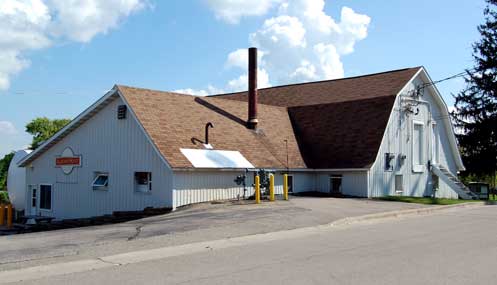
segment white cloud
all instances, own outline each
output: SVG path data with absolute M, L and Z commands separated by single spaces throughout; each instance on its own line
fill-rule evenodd
M 7 121 L 0 121 L 0 134 L 5 135 L 14 135 L 18 133 L 17 129 L 15 127 L 11 122 Z
M 231 67 L 246 68 L 248 67 L 248 53 L 247 49 L 237 49 L 229 54 L 225 64 L 227 67 Z
M 260 16 L 265 14 L 277 3 L 282 1 L 280 0 L 205 0 L 208 5 L 214 12 L 217 18 L 223 20 L 228 23 L 233 24 L 237 24 L 242 17 L 251 16 Z
M 237 78 L 233 79 L 229 81 L 226 87 L 226 91 L 229 92 L 234 92 L 243 91 L 248 89 L 248 76 L 246 72 L 245 74 L 241 75 Z M 269 87 L 271 86 L 269 82 L 269 76 L 266 70 L 262 69 L 258 69 L 257 80 L 258 78 L 257 82 L 258 88 L 264 88 Z
M 337 50 L 333 44 L 318 43 L 314 47 L 314 51 L 319 61 L 319 65 L 321 70 L 322 77 L 325 79 L 331 79 L 340 78 L 344 76 L 344 70 L 343 65 L 341 61 L 340 56 Z
M 283 84 L 340 78 L 345 75 L 342 57 L 354 52 L 355 44 L 367 37 L 369 25 L 371 21 L 369 16 L 357 13 L 349 7 L 341 7 L 340 19 L 334 19 L 325 12 L 325 0 L 296 0 L 264 1 L 263 7 L 256 13 L 251 14 L 247 9 L 249 5 L 256 5 L 261 1 L 209 0 L 207 1 L 218 17 L 232 23 L 239 21 L 242 16 L 261 15 L 269 13 L 271 5 L 278 3 L 279 7 L 275 14 L 270 15 L 259 29 L 249 35 L 248 43 L 259 48 L 259 71 L 258 84 L 260 88 L 271 86 L 271 84 Z M 237 49 L 228 55 L 225 66 L 229 68 L 237 68 L 241 70 L 241 75 L 228 81 L 223 90 L 227 92 L 247 90 L 247 67 L 248 53 L 246 49 Z M 196 90 L 203 94 L 212 94 L 205 90 Z
M 98 34 L 105 34 L 111 29 L 116 28 L 122 20 L 131 14 L 145 7 L 147 0 L 0 0 L 0 90 L 5 90 L 9 88 L 11 78 L 30 65 L 30 61 L 24 57 L 27 51 L 50 47 L 54 41 L 61 39 L 68 39 L 73 41 L 86 43 Z
M 131 14 L 145 7 L 145 3 L 141 0 L 87 0 L 83 1 L 79 0 L 48 0 L 51 9 L 57 16 L 52 23 L 52 31 L 55 35 L 64 36 L 74 41 L 81 42 L 89 42 L 96 34 L 106 34 L 109 30 L 117 27 L 120 22 Z
M 294 72 L 290 75 L 291 78 L 297 82 L 315 80 L 317 77 L 316 68 L 313 64 L 306 60 L 302 60 L 300 66 L 296 68 Z
M 340 20 L 336 21 L 324 11 L 325 2 L 321 0 L 289 0 L 281 4 L 277 16 L 266 20 L 262 28 L 250 35 L 249 40 L 250 44 L 257 46 L 264 54 L 261 67 L 267 70 L 272 80 L 278 84 L 283 84 L 306 81 L 332 79 L 344 77 L 344 68 L 341 60 L 342 56 L 352 53 L 357 42 L 367 37 L 367 32 L 370 20 L 368 16 L 356 13 L 349 7 L 342 7 Z
M 238 49 L 228 54 L 228 56 L 225 65 L 228 68 L 232 68 L 234 67 L 243 69 L 247 69 L 248 67 L 248 49 L 244 48 L 246 49 Z M 258 54 L 258 63 L 261 64 L 264 54 L 262 51 L 258 51 L 257 56 Z
M 224 90 L 220 89 L 217 88 L 211 85 L 208 85 L 206 89 L 194 89 L 190 88 L 180 89 L 174 90 L 173 92 L 198 96 L 204 96 L 218 94 L 224 93 Z
M 174 90 L 174 92 L 198 96 L 203 96 L 219 94 L 228 93 L 233 92 L 244 91 L 248 89 L 248 76 L 246 72 L 238 77 L 228 81 L 224 88 L 217 88 L 209 84 L 206 89 L 199 89 L 187 88 Z M 269 82 L 269 76 L 266 70 L 262 69 L 258 69 L 258 88 L 263 88 L 271 86 Z
M 259 46 L 273 45 L 279 47 L 306 47 L 305 35 L 306 31 L 298 18 L 285 15 L 276 17 L 272 18 L 265 21 L 262 28 L 255 33 L 250 35 L 250 40 L 254 45 Z
M 23 1 L 7 0 L 2 0 L 0 3 L 0 82 L 0 90 L 5 90 L 9 88 L 10 84 L 10 77 L 19 73 L 20 71 L 29 66 L 29 61 L 22 56 L 22 51 L 37 49 L 45 47 L 49 45 L 51 41 L 46 37 L 45 31 L 51 19 L 47 6 L 40 0 Z

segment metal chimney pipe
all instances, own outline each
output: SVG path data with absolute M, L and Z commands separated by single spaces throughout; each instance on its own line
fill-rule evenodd
M 205 126 L 205 144 L 208 145 L 209 143 L 209 128 L 213 128 L 214 127 L 212 123 L 210 122 L 208 122 Z
M 247 128 L 252 129 L 256 129 L 258 124 L 257 113 L 257 99 L 258 95 L 257 84 L 257 48 L 251 47 L 248 51 L 248 111 L 248 115 Z

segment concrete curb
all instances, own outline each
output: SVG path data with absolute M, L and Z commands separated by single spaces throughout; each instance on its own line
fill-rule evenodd
M 30 267 L 0 272 L 0 284 L 23 281 L 34 280 L 55 276 L 78 273 L 95 270 L 149 261 L 217 250 L 245 245 L 262 243 L 308 236 L 318 234 L 324 230 L 330 230 L 344 226 L 366 222 L 372 222 L 387 219 L 391 219 L 403 217 L 416 216 L 457 208 L 471 208 L 483 206 L 486 203 L 473 202 L 444 206 L 436 206 L 423 208 L 393 211 L 346 218 L 342 219 L 326 224 L 281 231 L 272 232 L 208 241 L 199 242 L 175 246 L 144 250 L 130 252 L 113 255 L 81 260 Z
M 349 217 L 337 220 L 328 224 L 322 226 L 338 226 L 347 225 L 364 222 L 373 222 L 379 220 L 385 219 L 389 219 L 422 215 L 438 212 L 451 209 L 462 208 L 470 208 L 481 207 L 487 204 L 484 202 L 466 202 L 468 203 L 463 203 L 451 205 L 433 206 L 424 208 L 420 208 L 403 210 L 399 210 L 359 216 L 353 217 Z

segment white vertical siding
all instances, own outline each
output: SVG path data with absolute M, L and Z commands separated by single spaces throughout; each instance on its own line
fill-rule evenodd
M 244 171 L 175 171 L 174 187 L 173 194 L 174 207 L 209 201 L 233 199 L 238 197 L 242 198 L 244 194 L 243 185 L 237 185 L 234 181 L 237 176 L 244 174 Z M 249 173 L 246 185 L 247 190 L 246 195 L 249 196 L 253 195 L 253 187 L 251 187 L 253 181 L 252 177 Z
M 243 197 L 243 186 L 237 185 L 234 181 L 237 175 L 241 175 L 245 171 L 174 171 L 174 207 L 203 202 L 217 200 L 236 199 L 238 196 Z M 291 172 L 290 175 L 293 176 L 293 185 L 294 193 L 314 191 L 319 191 L 328 193 L 330 188 L 329 179 L 331 173 L 311 172 Z M 368 176 L 366 171 L 362 172 L 350 172 L 342 173 L 342 184 L 343 194 L 358 197 L 367 197 L 367 180 Z M 275 194 L 283 194 L 283 172 L 277 172 L 275 175 Z M 249 172 L 247 179 L 247 196 L 251 196 L 254 192 L 253 186 L 253 172 Z
M 316 174 L 312 172 L 290 172 L 292 173 L 288 174 L 293 176 L 293 184 L 294 182 L 293 189 L 294 193 L 316 191 Z M 282 179 L 281 181 L 281 185 L 283 183 Z
M 364 172 L 348 172 L 343 174 L 342 179 L 342 194 L 351 196 L 360 197 L 368 197 L 367 182 L 368 174 L 365 170 Z
M 350 196 L 359 197 L 368 197 L 368 187 L 367 183 L 368 175 L 367 171 L 355 171 L 353 172 L 320 172 L 316 173 L 316 180 L 317 190 L 325 193 L 329 193 L 331 189 L 330 180 L 330 175 L 342 175 L 342 194 Z
M 172 207 L 172 171 L 162 160 L 144 134 L 137 122 L 128 111 L 127 119 L 117 120 L 117 106 L 123 104 L 120 98 L 116 99 L 34 161 L 33 168 L 27 168 L 27 184 L 49 183 L 53 185 L 53 203 L 51 212 L 40 212 L 40 214 L 52 216 L 60 219 L 89 217 L 110 214 L 114 211 L 135 210 L 141 210 L 146 207 Z M 70 147 L 76 155 L 82 155 L 82 167 L 73 169 L 72 173 L 68 175 L 63 174 L 61 169 L 55 167 L 55 158 L 61 154 L 66 147 Z M 134 171 L 143 171 L 152 172 L 153 190 L 149 193 L 134 192 Z M 91 184 L 94 177 L 94 172 L 109 172 L 109 186 L 107 191 L 92 190 Z
M 238 197 L 243 197 L 243 186 L 235 184 L 234 180 L 236 176 L 244 174 L 244 171 L 174 171 L 174 189 L 173 193 L 174 207 L 178 207 L 184 205 L 209 201 L 234 199 Z M 315 174 L 310 172 L 296 172 L 289 174 L 293 176 L 294 186 L 294 192 L 315 191 Z M 283 173 L 278 171 L 275 175 L 275 194 L 283 194 Z M 254 192 L 253 186 L 253 172 L 249 172 L 247 176 L 247 196 L 251 196 Z
M 456 172 L 456 164 L 449 144 L 448 135 L 451 133 L 445 127 L 442 120 L 446 119 L 447 115 L 442 110 L 435 102 L 434 95 L 429 90 L 425 88 L 424 93 L 421 97 L 421 100 L 425 101 L 429 104 L 418 104 L 419 113 L 406 116 L 401 107 L 400 95 L 396 100 L 394 104 L 394 108 L 389 120 L 377 158 L 369 174 L 369 197 L 375 197 L 389 195 L 398 195 L 395 191 L 395 175 L 403 175 L 403 182 L 404 190 L 401 194 L 407 196 L 427 196 L 432 194 L 432 180 L 431 173 L 427 168 L 427 161 L 432 159 L 431 147 L 432 143 L 431 137 L 432 135 L 431 126 L 433 119 L 437 124 L 437 130 L 440 138 L 439 163 L 455 174 Z M 423 148 L 424 162 L 425 167 L 424 171 L 419 173 L 413 172 L 412 165 L 412 129 L 413 120 L 423 122 L 424 124 L 423 140 L 426 147 Z M 436 194 L 441 197 L 457 198 L 457 194 L 440 180 L 440 191 Z M 395 155 L 393 171 L 385 171 L 385 153 L 392 153 Z M 408 90 L 412 90 L 416 86 L 422 84 L 421 79 L 417 78 L 402 93 L 406 96 Z M 401 153 L 407 156 L 403 162 L 400 158 Z

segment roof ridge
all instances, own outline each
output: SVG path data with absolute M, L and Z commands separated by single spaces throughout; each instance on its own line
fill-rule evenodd
M 195 97 L 203 98 L 207 98 L 217 100 L 222 100 L 226 102 L 238 102 L 242 104 L 247 104 L 247 102 L 246 101 L 230 100 L 232 99 L 223 98 L 219 98 L 215 97 L 218 95 L 210 95 L 208 96 L 197 96 Z M 256 104 L 261 105 L 262 105 L 274 108 L 288 109 L 288 107 L 287 106 L 283 106 L 273 105 L 259 102 Z
M 153 89 L 140 87 L 131 86 L 120 84 L 116 84 L 114 85 L 118 88 L 125 88 L 142 90 L 147 91 L 158 92 L 163 93 L 167 93 L 173 95 L 183 95 L 193 97 L 207 97 L 205 96 L 201 96 L 190 94 L 164 90 Z
M 287 84 L 262 88 L 258 88 L 258 90 L 263 90 L 279 88 L 288 87 L 292 86 L 303 85 L 319 83 L 339 81 L 366 77 L 373 76 L 390 73 L 405 71 L 413 69 L 418 69 L 424 67 L 422 66 L 415 66 L 417 67 L 412 67 L 397 69 L 386 71 L 373 73 L 347 77 L 323 80 L 304 82 Z M 216 97 L 227 96 L 244 93 L 249 92 L 245 90 L 246 91 L 240 91 L 229 93 L 215 94 L 211 95 L 207 95 L 207 97 Z

